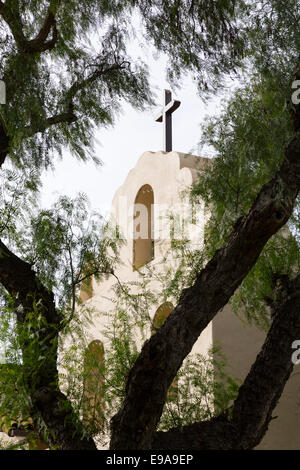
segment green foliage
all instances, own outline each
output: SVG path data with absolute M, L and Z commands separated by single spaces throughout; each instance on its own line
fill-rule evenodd
M 1 352 L 1 363 L 20 364 L 22 359 L 20 348 L 20 343 L 17 330 L 16 319 L 16 312 L 14 308 L 14 302 L 10 295 L 9 295 L 1 285 L 0 292 L 0 342 L 2 351 Z
M 192 195 L 200 197 L 211 210 L 212 216 L 209 221 L 207 231 L 207 240 L 213 251 L 223 245 L 237 219 L 247 213 L 257 194 L 259 188 L 270 179 L 283 160 L 284 150 L 292 135 L 290 118 L 286 104 L 286 98 L 276 80 L 268 79 L 261 77 L 254 77 L 248 85 L 237 90 L 233 96 L 224 106 L 220 116 L 209 119 L 203 127 L 203 133 L 201 144 L 213 148 L 215 157 L 211 165 L 202 172 L 199 182 L 194 185 Z
M 103 422 L 87 426 L 86 433 L 107 432 L 109 419 L 118 409 L 125 394 L 126 379 L 144 341 L 153 333 L 152 312 L 165 302 L 177 302 L 183 289 L 191 285 L 196 275 L 213 253 L 224 244 L 237 219 L 246 214 L 262 184 L 268 180 L 282 162 L 285 147 L 293 135 L 288 106 L 294 69 L 299 60 L 299 2 L 278 0 L 258 2 L 237 0 L 203 1 L 178 0 L 48 1 L 5 0 L 13 19 L 5 23 L 2 11 L 0 26 L 0 75 L 7 85 L 7 105 L 0 105 L 0 132 L 9 136 L 9 154 L 14 163 L 23 169 L 23 177 L 10 170 L 0 175 L 4 182 L 0 194 L 0 235 L 24 259 L 30 263 L 40 282 L 55 295 L 57 311 L 64 327 L 58 340 L 58 325 L 50 325 L 44 317 L 42 301 L 30 293 L 32 309 L 24 313 L 23 307 L 2 288 L 0 292 L 0 339 L 5 345 L 6 366 L 0 369 L 1 390 L 0 413 L 8 428 L 13 420 L 19 425 L 32 412 L 27 377 L 32 374 L 31 388 L 35 386 L 39 371 L 56 362 L 59 343 L 60 385 L 72 403 L 74 412 L 67 419 L 84 412 L 88 380 L 101 382 L 101 400 L 91 402 L 94 417 L 99 415 Z M 160 261 L 164 266 L 144 265 L 137 282 L 121 284 L 118 279 L 115 287 L 113 311 L 104 313 L 110 325 L 105 334 L 105 366 L 88 360 L 86 331 L 95 319 L 95 313 L 88 305 L 80 304 L 79 287 L 93 278 L 99 281 L 103 275 L 113 275 L 118 258 L 119 237 L 111 237 L 110 230 L 98 214 L 89 215 L 86 198 L 82 195 L 73 200 L 63 197 L 49 210 L 39 211 L 33 196 L 39 185 L 38 172 L 52 164 L 54 155 L 67 148 L 78 158 L 99 160 L 93 152 L 93 134 L 96 127 L 111 125 L 125 100 L 140 110 L 152 103 L 147 67 L 141 60 L 133 61 L 127 54 L 127 44 L 134 36 L 132 17 L 136 12 L 141 16 L 146 41 L 155 44 L 156 49 L 167 53 L 171 62 L 167 78 L 175 85 L 183 74 L 191 70 L 202 94 L 221 85 L 225 73 L 241 70 L 252 77 L 231 99 L 219 117 L 211 119 L 204 128 L 202 143 L 213 147 L 216 157 L 193 190 L 192 201 L 203 200 L 212 215 L 205 231 L 205 245 L 195 245 L 188 239 L 172 240 L 171 249 Z M 187 359 L 177 378 L 180 385 L 166 405 L 159 425 L 163 429 L 209 418 L 228 409 L 238 390 L 237 382 L 227 375 L 225 359 L 212 350 L 210 358 L 198 356 Z M 245 314 L 248 321 L 264 327 L 269 325 L 268 305 L 276 300 L 278 293 L 274 287 L 274 280 L 286 276 L 292 279 L 299 270 L 299 207 L 295 208 L 293 219 L 293 236 L 286 232 L 273 237 L 233 299 L 234 307 Z M 56 16 L 57 40 L 46 52 L 24 52 L 23 43 L 34 38 L 40 30 L 48 11 Z M 41 431 L 43 425 L 34 414 L 35 424 Z M 56 38 L 54 26 L 46 39 Z M 16 318 L 22 315 L 24 325 L 16 324 Z M 159 288 L 153 290 L 152 281 L 158 282 Z M 171 264 L 170 256 L 177 260 Z
M 299 272 L 300 266 L 300 255 L 299 244 L 293 235 L 287 231 L 276 234 L 266 245 L 262 253 L 257 262 L 236 293 L 232 300 L 232 305 L 236 315 L 245 317 L 248 323 L 256 325 L 264 329 L 268 329 L 270 325 L 270 306 L 278 300 L 278 292 L 276 288 L 276 281 L 282 278 L 286 278 L 291 280 L 295 278 Z
M 51 209 L 38 211 L 32 215 L 26 226 L 23 227 L 22 233 L 16 240 L 17 248 L 24 259 L 29 262 L 37 273 L 40 281 L 50 290 L 55 293 L 58 306 L 62 309 L 67 309 L 71 302 L 72 309 L 74 309 L 73 301 L 78 300 L 80 284 L 93 275 L 96 279 L 100 279 L 101 275 L 110 272 L 118 260 L 118 249 L 120 242 L 117 234 L 110 234 L 110 228 L 95 210 L 92 214 L 85 194 L 79 194 L 76 198 L 60 197 Z
M 151 100 L 147 78 L 146 66 L 137 60 L 134 64 L 125 50 L 129 32 L 127 25 L 130 20 L 130 2 L 123 1 L 105 2 L 97 0 L 82 3 L 74 1 L 65 2 L 55 1 L 51 2 L 56 15 L 56 22 L 58 37 L 54 48 L 44 53 L 26 54 L 16 51 L 16 39 L 1 17 L 0 33 L 1 37 L 0 48 L 1 58 L 0 75 L 6 83 L 7 91 L 7 104 L 1 107 L 1 120 L 10 138 L 10 155 L 18 165 L 34 168 L 42 168 L 52 164 L 53 153 L 61 154 L 63 147 L 69 147 L 72 153 L 84 161 L 91 156 L 95 162 L 100 162 L 93 152 L 93 133 L 96 126 L 106 126 L 112 124 L 116 115 L 120 110 L 120 101 L 125 100 L 140 110 Z M 49 2 L 19 2 L 7 2 L 7 8 L 13 8 L 15 16 L 12 26 L 20 30 L 20 26 L 17 22 L 18 15 L 22 25 L 25 39 L 33 38 L 38 32 L 45 18 Z M 60 117 L 50 124 L 47 120 L 55 116 Z M 64 113 L 69 115 L 65 118 L 61 118 Z
M 8 363 L 0 365 L 0 381 L 2 390 L 0 401 L 0 430 L 7 433 L 12 429 L 16 428 L 21 428 L 29 430 L 33 428 L 33 422 L 30 413 L 30 403 L 24 387 L 23 380 L 22 368 L 20 364 Z M 4 386 L 5 393 L 3 393 L 3 384 Z
M 26 225 L 29 215 L 34 209 L 37 203 L 37 188 L 39 181 L 37 173 L 33 171 L 22 174 L 15 170 L 9 169 L 0 169 L 0 235 L 2 240 L 12 241 L 17 238 L 23 224 Z
M 248 85 L 238 89 L 230 100 L 225 104 L 220 116 L 210 119 L 203 128 L 202 144 L 214 149 L 215 158 L 193 187 L 191 196 L 192 200 L 204 200 L 211 213 L 205 229 L 205 251 L 204 258 L 209 259 L 227 240 L 233 228 L 240 218 L 247 214 L 262 185 L 270 180 L 283 161 L 285 148 L 293 135 L 289 112 L 286 102 L 286 90 L 281 88 L 277 78 L 266 75 L 262 77 L 254 76 Z M 271 299 L 275 297 L 274 284 L 275 276 L 287 275 L 292 279 L 299 270 L 299 245 L 296 241 L 298 232 L 298 205 L 296 205 L 289 227 L 272 238 L 264 249 L 258 261 L 231 300 L 235 311 L 249 322 L 265 329 L 270 325 L 270 314 L 269 307 Z
M 286 83 L 290 81 L 292 72 L 298 64 L 300 47 L 299 32 L 299 9 L 300 5 L 298 0 L 265 0 L 259 3 L 248 1 L 247 17 L 247 25 L 248 51 L 247 58 L 256 69 L 264 74 L 267 73 L 271 76 L 281 78 L 283 88 L 285 88 Z
M 157 50 L 167 53 L 170 58 L 168 70 L 168 79 L 175 84 L 179 78 L 190 69 L 201 93 L 202 97 L 206 91 L 214 89 L 222 85 L 224 74 L 232 71 L 240 62 L 244 52 L 245 42 L 244 30 L 240 26 L 240 21 L 246 7 L 245 2 L 238 0 L 224 0 L 212 2 L 208 0 L 193 1 L 189 0 L 142 0 L 137 2 L 142 14 L 142 18 L 149 40 L 153 40 Z
M 196 354 L 188 357 L 184 362 L 178 374 L 178 387 L 176 398 L 171 401 L 165 403 L 164 411 L 159 424 L 159 430 L 166 431 L 172 427 L 178 427 L 188 425 L 196 422 L 208 420 L 215 416 L 228 411 L 233 403 L 237 395 L 239 387 L 239 380 L 231 377 L 227 371 L 227 362 L 219 347 L 213 346 L 206 356 L 200 354 Z
M 17 386 L 18 392 L 13 389 L 14 382 L 7 373 L 1 380 L 1 395 L 0 414 L 17 423 L 22 422 L 27 415 L 34 418 L 35 430 L 40 433 L 45 430 L 39 416 L 33 412 L 30 396 L 39 382 L 41 376 L 56 367 L 58 344 L 58 334 L 61 330 L 59 341 L 60 349 L 66 337 L 76 337 L 81 353 L 85 339 L 81 322 L 85 311 L 85 328 L 91 321 L 88 309 L 83 307 L 79 315 L 75 308 L 79 301 L 80 286 L 84 279 L 94 278 L 99 280 L 103 274 L 110 273 L 118 259 L 118 249 L 120 242 L 117 229 L 113 231 L 97 213 L 91 214 L 85 196 L 80 195 L 73 200 L 62 196 L 53 208 L 46 211 L 40 211 L 34 206 L 35 211 L 25 223 L 21 230 L 18 224 L 7 226 L 8 238 L 23 259 L 29 262 L 37 274 L 39 281 L 56 295 L 57 312 L 61 321 L 57 324 L 51 324 L 46 318 L 42 299 L 36 299 L 33 292 L 27 295 L 32 308 L 25 313 L 23 307 L 2 288 L 0 292 L 0 342 L 2 346 L 2 361 L 18 365 L 19 379 Z M 73 412 L 69 414 L 76 425 L 76 406 Z M 72 366 L 68 371 L 70 380 L 72 383 Z M 22 316 L 22 322 L 15 321 Z M 24 399 L 27 407 L 25 411 Z

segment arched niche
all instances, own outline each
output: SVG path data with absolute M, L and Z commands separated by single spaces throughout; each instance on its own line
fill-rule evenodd
M 159 306 L 159 307 L 156 311 L 153 320 L 153 328 L 154 332 L 161 327 L 174 308 L 172 303 L 170 302 L 166 302 Z
M 89 345 L 85 352 L 84 357 L 83 391 L 83 404 L 82 408 L 83 414 L 83 420 L 84 424 L 91 433 L 94 434 L 102 430 L 104 423 L 104 375 L 105 371 L 104 354 L 104 348 L 103 343 L 99 340 L 94 340 Z
M 93 297 L 94 294 L 93 289 L 92 278 L 91 276 L 82 281 L 80 288 L 80 300 L 82 303 Z
M 136 196 L 134 204 L 133 236 L 133 268 L 138 269 L 149 262 L 154 258 L 154 249 L 153 230 L 154 232 L 153 214 L 154 194 L 151 186 L 147 184 L 141 187 Z
M 152 326 L 153 324 L 152 332 L 153 334 L 161 327 L 173 310 L 174 308 L 173 304 L 170 302 L 166 302 L 159 306 L 159 307 L 156 311 L 153 319 Z M 167 402 L 177 401 L 178 395 L 178 380 L 175 378 L 169 388 L 167 396 Z

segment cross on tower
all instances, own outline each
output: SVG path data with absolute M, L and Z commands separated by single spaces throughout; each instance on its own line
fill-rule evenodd
M 164 90 L 164 107 L 160 115 L 156 118 L 156 122 L 163 122 L 164 126 L 164 151 L 168 152 L 172 150 L 172 113 L 180 106 L 181 102 L 176 100 L 172 100 L 172 93 L 168 90 Z

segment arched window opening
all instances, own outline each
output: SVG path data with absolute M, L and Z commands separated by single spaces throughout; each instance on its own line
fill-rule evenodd
M 99 340 L 94 340 L 89 345 L 85 352 L 84 361 L 84 372 L 83 395 L 83 420 L 84 424 L 91 434 L 95 434 L 103 430 L 104 422 L 104 371 L 105 373 L 104 365 L 104 348 L 103 343 Z
M 93 297 L 94 293 L 93 290 L 92 277 L 90 276 L 88 277 L 82 281 L 80 291 L 80 300 L 82 303 Z
M 133 265 L 134 269 L 138 269 L 149 262 L 154 259 L 154 248 L 153 231 L 154 233 L 153 214 L 154 194 L 151 186 L 147 184 L 140 188 L 137 194 L 134 205 L 133 236 Z
M 174 308 L 172 303 L 170 302 L 165 302 L 157 309 L 153 319 L 152 327 L 153 325 L 152 332 L 154 333 L 161 327 L 173 310 Z M 176 377 L 169 388 L 167 396 L 167 402 L 172 402 L 177 401 L 178 397 L 178 380 Z

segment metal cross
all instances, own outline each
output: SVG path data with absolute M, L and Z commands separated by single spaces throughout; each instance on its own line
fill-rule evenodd
M 164 90 L 164 99 L 165 105 L 160 115 L 156 118 L 156 122 L 163 122 L 164 126 L 164 151 L 168 152 L 172 150 L 172 113 L 180 106 L 181 102 L 176 100 L 172 100 L 172 93 L 168 90 Z

